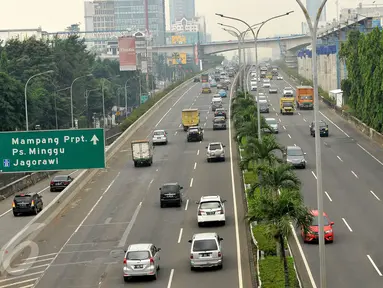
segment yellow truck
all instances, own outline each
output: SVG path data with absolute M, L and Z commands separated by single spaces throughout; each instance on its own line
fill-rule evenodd
M 289 114 L 294 114 L 295 106 L 294 108 L 294 103 L 295 99 L 292 97 L 283 97 L 281 98 L 280 99 L 280 112 L 282 115 Z
M 198 126 L 200 121 L 199 116 L 200 114 L 198 109 L 183 109 L 182 112 L 182 124 L 184 131 L 187 131 L 189 127 Z

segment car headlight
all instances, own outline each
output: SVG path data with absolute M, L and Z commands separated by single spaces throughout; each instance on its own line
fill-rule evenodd
M 302 158 L 301 163 L 305 163 L 306 161 L 307 160 L 303 159 Z

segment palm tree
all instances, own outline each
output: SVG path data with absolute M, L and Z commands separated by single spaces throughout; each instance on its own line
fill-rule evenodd
M 271 194 L 276 195 L 281 191 L 288 190 L 299 190 L 301 186 L 301 182 L 299 178 L 295 174 L 292 166 L 288 164 L 280 164 L 273 166 L 262 164 L 257 166 L 255 170 L 262 177 L 258 177 L 257 182 L 253 183 L 249 191 L 249 196 L 254 196 L 256 190 L 262 187 L 271 192 Z
M 245 155 L 242 160 L 240 164 L 242 169 L 248 169 L 249 164 L 256 163 L 262 163 L 260 164 L 267 163 L 270 167 L 276 162 L 280 162 L 280 159 L 275 155 L 274 151 L 283 151 L 283 149 L 277 142 L 275 138 L 271 135 L 265 135 L 260 142 L 259 139 L 252 137 L 247 137 L 247 140 L 245 148 Z
M 303 229 L 309 229 L 312 222 L 312 215 L 304 204 L 299 190 L 283 190 L 283 192 L 279 195 L 268 193 L 259 194 L 250 201 L 247 218 L 250 222 L 259 221 L 269 226 L 268 234 L 277 240 L 283 262 L 284 269 L 285 287 L 290 288 L 290 283 L 288 265 L 285 250 L 285 241 L 291 233 L 291 223 L 295 223 L 297 227 L 303 227 Z

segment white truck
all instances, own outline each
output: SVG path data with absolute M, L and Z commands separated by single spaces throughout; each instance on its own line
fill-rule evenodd
M 137 140 L 131 142 L 132 156 L 133 162 L 134 160 L 134 165 L 135 167 L 142 166 L 151 166 L 153 162 L 153 146 L 150 142 L 149 140 Z

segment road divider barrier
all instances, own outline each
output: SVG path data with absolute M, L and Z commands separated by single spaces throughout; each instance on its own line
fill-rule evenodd
M 78 176 L 70 183 L 68 187 L 59 194 L 37 215 L 3 247 L 0 249 L 0 275 L 1 275 L 10 268 L 9 263 L 9 257 L 12 253 L 12 251 L 17 250 L 19 246 L 25 246 L 25 243 L 31 243 L 41 230 L 31 232 L 29 228 L 38 224 L 40 228 L 46 225 L 59 215 L 59 214 L 84 187 L 101 169 L 89 169 L 87 170 L 82 170 Z M 160 99 L 144 113 L 116 138 L 114 142 L 105 149 L 107 163 L 121 148 L 134 133 L 153 115 L 176 93 L 181 91 L 186 86 L 192 83 L 193 75 L 191 77 L 170 91 Z

